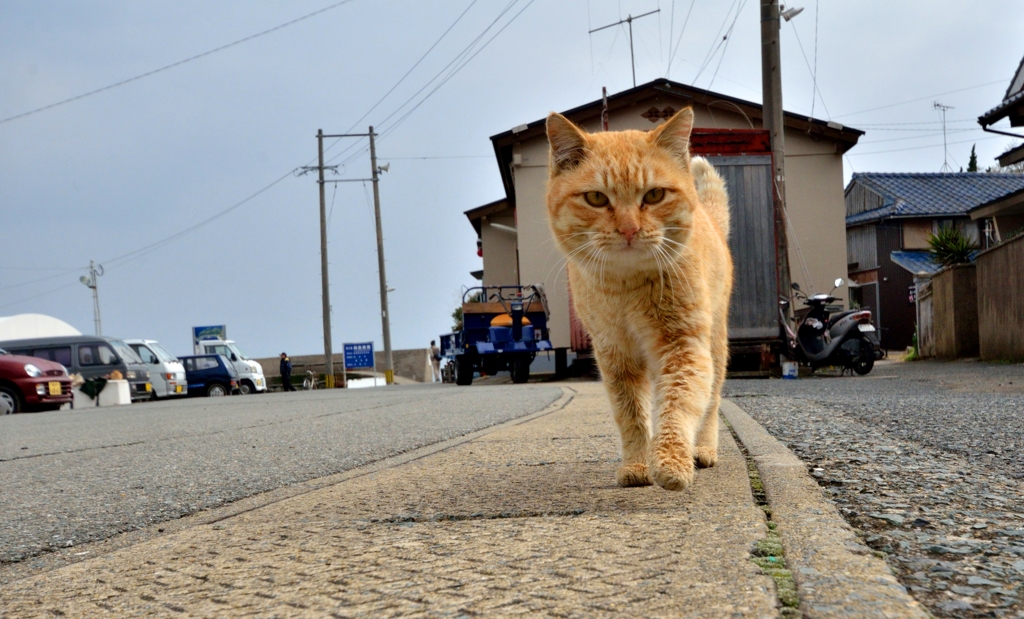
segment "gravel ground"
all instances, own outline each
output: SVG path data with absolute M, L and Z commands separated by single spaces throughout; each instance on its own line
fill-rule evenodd
M 466 388 L 437 384 L 370 389 L 305 392 L 211 399 L 202 398 L 110 408 L 5 416 L 0 421 L 0 565 L 18 562 L 50 551 L 106 538 L 295 483 L 337 473 L 433 443 L 443 441 L 538 411 L 562 395 L 558 387 L 542 385 L 488 386 Z
M 832 496 L 841 512 L 875 551 L 884 554 L 900 581 L 937 617 L 1024 617 L 1024 454 L 1024 365 L 917 362 L 913 363 L 880 363 L 868 377 L 818 377 L 787 381 L 728 380 L 725 393 L 807 463 L 809 471 Z

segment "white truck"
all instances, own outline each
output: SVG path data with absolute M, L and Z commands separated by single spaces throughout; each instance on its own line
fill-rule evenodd
M 261 365 L 244 354 L 233 340 L 208 339 L 197 341 L 195 354 L 221 354 L 230 360 L 238 374 L 239 390 L 242 395 L 263 392 L 267 392 L 267 383 Z

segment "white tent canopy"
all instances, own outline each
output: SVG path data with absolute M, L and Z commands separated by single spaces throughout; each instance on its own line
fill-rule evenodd
M 0 342 L 11 340 L 34 338 L 81 335 L 81 332 L 62 320 L 46 315 L 29 313 L 31 314 L 21 314 L 8 317 L 0 317 Z

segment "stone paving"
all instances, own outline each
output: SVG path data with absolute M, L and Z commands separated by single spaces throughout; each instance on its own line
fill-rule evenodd
M 921 362 L 879 365 L 867 378 L 815 378 L 792 381 L 731 381 L 727 388 L 737 403 L 806 462 L 806 471 L 817 480 L 867 545 L 886 559 L 901 582 L 936 616 L 952 618 L 994 617 L 1024 619 L 1024 488 L 1019 447 L 1024 419 L 1024 366 L 1004 364 Z

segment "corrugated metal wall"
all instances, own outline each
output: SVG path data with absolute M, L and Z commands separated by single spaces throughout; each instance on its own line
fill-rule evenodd
M 769 338 L 779 335 L 775 229 L 770 156 L 707 157 L 725 181 L 729 193 L 732 222 L 729 243 L 734 263 L 734 286 L 730 309 L 729 330 L 730 340 Z

